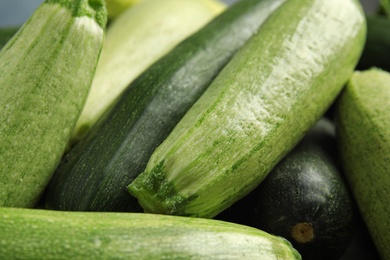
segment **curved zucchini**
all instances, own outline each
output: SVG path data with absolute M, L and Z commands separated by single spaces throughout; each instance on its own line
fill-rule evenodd
M 274 12 L 257 33 L 239 51 L 182 119 L 163 143 L 156 150 L 151 157 L 144 172 L 129 185 L 129 192 L 136 197 L 146 212 L 204 217 L 213 217 L 253 190 L 279 161 L 303 136 L 318 120 L 337 96 L 355 68 L 365 42 L 365 18 L 359 2 L 354 0 L 339 1 L 307 0 L 289 0 Z
M 4 28 L 0 28 L 0 51 L 6 44 L 13 36 L 19 29 L 21 27 L 8 27 Z
M 301 259 L 300 255 L 287 240 L 250 227 L 216 220 L 136 213 L 65 212 L 30 209 L 0 208 L 0 229 L 2 233 L 0 240 L 0 259 L 133 259 L 137 260 L 146 259 L 240 259 Z
M 106 11 L 103 0 L 89 1 L 46 0 L 38 8 L 29 19 L 0 52 L 0 178 L 0 206 L 30 207 L 34 206 L 47 184 L 63 153 L 86 98 L 95 70 L 102 46 L 106 16 Z
M 128 85 L 152 64 L 175 47 L 180 42 L 201 28 L 224 9 L 223 4 L 219 9 L 211 8 L 210 3 L 216 4 L 218 0 L 150 0 L 138 4 L 121 15 L 109 26 L 92 85 L 86 103 L 73 131 L 70 143 L 70 147 L 84 136 L 87 131 L 91 128 L 102 115 L 117 99 Z
M 46 202 L 47 207 L 52 209 L 73 210 L 111 211 L 136 211 L 140 210 L 138 203 L 127 191 L 127 185 L 143 171 L 150 156 L 155 149 L 166 137 L 181 118 L 197 99 L 232 56 L 257 29 L 273 10 L 277 8 L 285 0 L 244 0 L 231 7 L 202 29 L 184 41 L 146 71 L 136 80 L 132 83 L 110 113 L 92 129 L 90 134 L 71 150 L 59 166 L 47 189 Z
M 253 192 L 251 198 L 254 202 L 253 226 L 269 233 L 284 237 L 291 242 L 301 255 L 304 260 L 338 259 L 345 253 L 351 241 L 355 231 L 355 214 L 354 201 L 346 183 L 343 178 L 341 168 L 338 161 L 336 144 L 333 125 L 328 119 L 322 118 L 305 136 L 303 140 L 286 156 L 276 166 L 259 186 Z
M 390 123 L 390 73 L 379 69 L 371 69 L 363 72 L 357 71 L 351 78 L 337 103 L 336 128 L 341 160 L 347 179 L 367 227 L 378 250 L 383 259 L 390 259 L 390 194 L 389 190 L 390 182 Z

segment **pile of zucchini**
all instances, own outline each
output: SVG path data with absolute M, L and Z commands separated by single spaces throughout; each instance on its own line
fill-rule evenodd
M 390 18 L 385 16 L 390 4 L 384 0 L 376 16 L 366 16 L 359 0 L 240 0 L 228 7 L 218 0 L 147 0 L 143 1 L 65 0 L 45 0 L 21 27 L 0 29 L 0 250 L 0 259 L 343 259 L 364 257 L 390 259 L 390 219 L 389 194 L 390 136 L 390 79 L 388 60 L 390 49 L 388 33 Z

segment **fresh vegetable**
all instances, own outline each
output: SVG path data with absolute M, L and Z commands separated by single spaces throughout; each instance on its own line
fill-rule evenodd
M 67 142 L 85 101 L 94 73 L 101 49 L 104 35 L 103 29 L 106 21 L 106 11 L 103 0 L 88 1 L 46 0 L 37 9 L 29 19 L 0 52 L 0 113 L 1 117 L 0 132 L 0 206 L 29 207 L 34 206 L 47 184 L 64 151 Z
M 128 85 L 148 67 L 176 46 L 181 41 L 198 30 L 223 10 L 225 6 L 214 0 L 150 0 L 141 3 L 131 8 L 113 22 L 108 29 L 102 52 L 88 98 L 78 121 L 73 131 L 70 146 L 71 146 L 84 136 L 87 131 L 91 128 L 102 115 L 116 100 Z M 220 4 L 220 9 L 215 9 L 212 5 Z
M 136 197 L 146 212 L 203 217 L 213 217 L 253 190 L 267 175 L 270 171 L 293 147 L 323 114 L 339 93 L 355 67 L 365 42 L 365 18 L 359 2 L 354 0 L 332 0 L 328 1 L 316 0 L 289 0 L 270 16 L 257 33 L 240 50 L 221 72 L 205 92 L 152 155 L 144 172 L 129 185 L 129 192 Z
M 4 28 L 0 28 L 0 51 L 12 37 L 19 29 L 19 27 L 6 27 Z
M 356 71 L 350 80 L 337 103 L 336 129 L 341 160 L 348 181 L 364 220 L 381 257 L 385 259 L 390 259 L 390 195 L 389 191 L 390 181 L 390 131 L 390 73 L 379 69 L 374 68 L 366 71 Z
M 181 43 L 173 50 L 152 66 L 130 85 L 115 107 L 96 125 L 86 137 L 67 154 L 54 175 L 48 187 L 46 194 L 46 204 L 48 208 L 66 210 L 118 211 L 137 211 L 141 210 L 135 198 L 127 192 L 127 185 L 143 171 L 151 154 L 162 142 L 180 119 L 204 91 L 219 72 L 232 56 L 257 29 L 262 23 L 285 0 L 244 0 L 231 7 L 202 29 Z
M 0 208 L 0 229 L 2 233 L 0 240 L 0 259 L 153 259 L 274 259 L 301 259 L 299 254 L 287 240 L 269 234 L 257 229 L 231 223 L 207 219 L 181 217 L 139 213 L 108 213 L 86 212 L 73 212 L 12 208 Z
M 328 119 L 323 118 L 315 125 L 298 145 L 280 162 L 254 191 L 251 197 L 254 201 L 253 225 L 257 228 L 276 235 L 281 236 L 289 240 L 300 253 L 303 259 L 314 259 L 318 260 L 339 259 L 346 251 L 356 230 L 354 202 L 347 185 L 344 181 L 341 169 L 337 160 L 337 151 L 333 126 Z
M 359 62 L 357 66 L 357 70 L 366 70 L 372 67 L 376 67 L 380 68 L 384 70 L 390 71 L 390 19 L 384 16 L 372 15 L 367 17 L 367 38 L 365 47 Z

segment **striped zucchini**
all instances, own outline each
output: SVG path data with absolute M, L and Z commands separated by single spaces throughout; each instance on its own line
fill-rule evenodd
M 390 259 L 390 194 L 389 190 L 390 180 L 390 73 L 379 69 L 374 68 L 369 70 L 355 72 L 337 103 L 336 126 L 336 130 L 340 156 L 347 180 L 350 186 L 367 227 L 382 259 Z
M 86 0 L 45 0 L 22 27 L 0 52 L 0 184 L 0 206 L 32 207 L 41 195 L 61 157 L 86 98 L 100 53 L 102 45 L 106 20 L 106 11 L 103 0 L 90 1 Z
M 175 47 L 180 42 L 202 27 L 223 10 L 225 6 L 216 0 L 149 0 L 132 7 L 115 20 L 108 28 L 100 59 L 97 66 L 96 73 L 86 103 L 73 131 L 70 146 L 82 138 L 86 133 L 123 92 L 128 85 L 152 64 Z
M 2 233 L 0 237 L 0 259 L 133 259 L 137 260 L 162 259 L 267 259 L 301 259 L 299 254 L 288 241 L 280 237 L 274 236 L 254 228 L 222 221 L 207 219 L 136 213 L 64 212 L 32 209 L 0 208 L 0 229 Z
M 136 211 L 140 210 L 138 203 L 127 191 L 126 186 L 143 171 L 150 156 L 156 148 L 167 136 L 176 124 L 208 86 L 214 78 L 231 57 L 258 28 L 271 12 L 281 5 L 285 0 L 243 0 L 227 10 L 206 26 L 180 44 L 146 71 L 130 85 L 124 94 L 106 117 L 94 127 L 88 135 L 66 155 L 64 161 L 60 164 L 47 189 L 46 204 L 48 208 L 68 210 L 117 211 Z
M 129 185 L 129 192 L 136 197 L 146 212 L 204 217 L 213 217 L 253 190 L 265 177 L 276 164 L 303 136 L 318 120 L 334 100 L 352 73 L 360 55 L 365 41 L 366 30 L 364 14 L 358 0 L 289 0 L 278 9 L 263 25 L 257 34 L 247 42 L 221 72 L 207 90 L 182 119 L 163 143 L 156 150 L 151 157 L 144 172 Z

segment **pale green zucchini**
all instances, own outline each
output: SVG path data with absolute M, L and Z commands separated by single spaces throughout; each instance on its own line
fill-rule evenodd
M 225 9 L 225 5 L 215 0 L 150 0 L 140 3 L 129 9 L 117 18 L 108 28 L 102 52 L 91 88 L 85 105 L 72 134 L 71 144 L 76 142 L 83 137 L 102 115 L 116 100 L 130 83 L 152 64 L 175 47 L 180 42 L 202 27 L 213 18 Z
M 221 72 L 207 90 L 187 113 L 167 138 L 155 151 L 151 157 L 144 172 L 129 185 L 129 192 L 136 197 L 146 212 L 204 217 L 213 217 L 253 190 L 266 176 L 282 157 L 287 154 L 324 113 L 337 96 L 352 73 L 364 46 L 366 32 L 365 19 L 360 3 L 354 0 L 290 0 L 277 9 L 254 36 L 246 43 Z
M 180 259 L 239 259 L 301 259 L 300 255 L 287 240 L 250 227 L 216 220 L 140 213 L 111 213 L 73 212 L 9 208 L 0 208 L 0 229 L 2 233 L 0 237 L 0 259 L 133 259 L 137 260 Z
M 46 0 L 37 9 L 29 19 L 0 52 L 0 200 L 0 206 L 32 207 L 41 195 L 63 153 L 69 138 L 86 98 L 95 70 L 100 53 L 102 45 L 106 20 L 106 10 L 103 0 L 88 1 L 84 0 L 71 1 L 63 0 Z
M 344 171 L 361 213 L 373 240 L 379 252 L 383 259 L 390 259 L 390 190 L 390 106 L 390 72 L 374 68 L 366 71 L 356 71 L 350 80 L 337 103 L 336 130 L 340 156 Z

